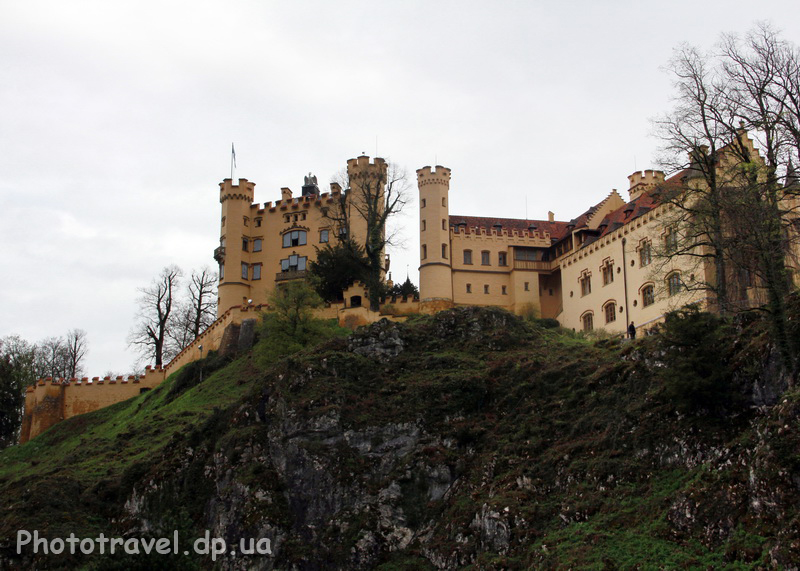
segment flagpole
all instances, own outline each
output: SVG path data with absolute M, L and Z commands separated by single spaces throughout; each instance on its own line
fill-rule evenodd
M 231 152 L 231 179 L 233 185 L 234 172 L 235 162 L 235 151 L 234 144 L 232 141 Z

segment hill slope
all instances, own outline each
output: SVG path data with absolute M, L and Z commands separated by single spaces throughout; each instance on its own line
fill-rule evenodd
M 215 563 L 223 569 L 379 569 L 694 567 L 788 567 L 800 559 L 800 394 L 787 389 L 759 321 L 734 327 L 702 313 L 675 318 L 666 334 L 628 344 L 613 340 L 592 341 L 523 321 L 500 310 L 457 309 L 401 325 L 384 322 L 274 362 L 274 340 L 262 339 L 253 351 L 230 363 L 215 357 L 186 367 L 153 392 L 112 407 L 64 421 L 32 442 L 0 453 L 0 490 L 3 500 L 1 564 L 23 567 L 33 563 L 32 551 L 14 552 L 17 529 L 36 530 L 46 537 L 82 536 L 169 537 L 177 529 L 183 550 L 206 531 L 238 550 L 240 538 L 269 538 L 273 555 L 222 554 Z M 208 568 L 214 564 L 207 554 L 104 556 L 96 554 L 36 558 L 46 568 Z

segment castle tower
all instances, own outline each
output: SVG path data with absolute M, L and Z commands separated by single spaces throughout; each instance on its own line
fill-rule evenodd
M 351 238 L 360 244 L 366 245 L 367 239 L 367 221 L 364 214 L 369 212 L 382 213 L 385 205 L 384 195 L 387 178 L 388 166 L 384 159 L 376 156 L 372 163 L 369 156 L 363 155 L 347 161 L 347 170 L 349 185 L 347 204 Z M 381 261 L 385 258 L 382 250 L 379 254 Z M 381 278 L 385 276 L 386 268 L 382 265 L 384 269 Z
M 219 299 L 218 308 L 218 316 L 231 307 L 245 303 L 251 296 L 249 283 L 242 276 L 247 253 L 242 245 L 253 223 L 249 218 L 251 205 L 254 199 L 254 184 L 240 177 L 238 185 L 234 185 L 232 179 L 225 179 L 220 185 L 221 221 L 220 246 L 214 251 L 214 257 L 219 264 L 220 278 L 218 292 Z
M 420 242 L 421 246 L 420 259 L 420 300 L 425 311 L 437 311 L 453 305 L 453 295 L 451 269 L 451 261 L 452 257 L 449 224 L 449 185 L 451 173 L 450 169 L 437 165 L 434 170 L 427 166 L 417 170 L 420 205 Z

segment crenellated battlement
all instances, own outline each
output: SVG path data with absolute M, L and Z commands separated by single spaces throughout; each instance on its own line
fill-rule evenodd
M 219 184 L 220 188 L 220 202 L 233 199 L 238 200 L 245 200 L 252 203 L 254 199 L 254 191 L 255 183 L 243 178 L 239 178 L 238 185 L 234 185 L 232 179 L 225 179 Z
M 513 229 L 510 231 L 505 229 L 501 230 L 492 229 L 488 230 L 484 227 L 480 227 L 460 225 L 451 226 L 451 233 L 454 237 L 458 237 L 468 239 L 491 239 L 505 241 L 511 239 L 516 243 L 520 243 L 539 246 L 543 245 L 547 246 L 551 246 L 551 237 L 550 233 L 538 230 L 521 230 Z
M 448 187 L 451 176 L 451 169 L 436 164 L 435 170 L 428 166 L 422 167 L 416 171 L 419 186 L 438 184 L 443 184 Z
M 367 170 L 380 169 L 384 170 L 388 167 L 384 158 L 376 157 L 371 161 L 369 156 L 365 155 L 358 156 L 360 157 L 349 159 L 347 162 L 347 169 L 349 173 L 351 170 Z
M 648 170 L 635 172 L 628 176 L 629 184 L 629 189 L 630 199 L 633 200 L 646 190 L 650 190 L 660 184 L 664 183 L 665 179 L 665 173 L 661 171 L 649 169 Z

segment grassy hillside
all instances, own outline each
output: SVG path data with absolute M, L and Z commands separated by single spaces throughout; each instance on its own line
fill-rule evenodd
M 37 529 L 45 536 L 154 535 L 172 529 L 196 538 L 207 528 L 227 537 L 271 537 L 275 556 L 247 559 L 247 568 L 518 569 L 531 568 L 753 568 L 788 565 L 800 559 L 800 422 L 800 394 L 787 388 L 760 321 L 728 323 L 703 314 L 689 313 L 673 318 L 664 334 L 631 343 L 580 336 L 519 319 L 499 310 L 459 309 L 401 324 L 378 323 L 347 338 L 336 337 L 318 345 L 265 334 L 251 352 L 230 362 L 212 356 L 173 375 L 158 389 L 124 403 L 62 422 L 30 443 L 0 452 L 1 546 L 6 565 L 29 565 L 31 560 L 13 554 L 16 529 Z M 65 556 L 39 562 L 46 566 L 115 568 L 120 558 Z M 169 560 L 172 568 L 210 568 L 211 561 L 190 556 Z M 142 556 L 124 559 L 124 566 L 146 568 L 168 560 Z M 220 568 L 240 568 L 243 560 L 229 557 L 215 563 Z

